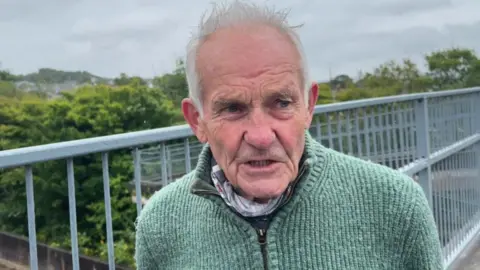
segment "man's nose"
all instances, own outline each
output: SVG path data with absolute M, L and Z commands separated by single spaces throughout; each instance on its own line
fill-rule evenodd
M 251 114 L 249 118 L 248 122 L 245 127 L 244 140 L 249 144 L 254 147 L 258 149 L 268 149 L 272 145 L 275 140 L 275 133 L 271 126 L 271 122 L 268 116 L 264 113 L 260 111 L 256 111 Z

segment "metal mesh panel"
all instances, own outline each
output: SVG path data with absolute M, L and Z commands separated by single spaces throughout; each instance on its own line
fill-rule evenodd
M 433 202 L 432 206 L 434 215 L 438 229 L 441 242 L 444 247 L 444 257 L 452 257 L 463 248 L 464 240 L 469 238 L 478 231 L 480 222 L 480 143 L 477 143 L 439 162 L 432 165 L 432 194 Z

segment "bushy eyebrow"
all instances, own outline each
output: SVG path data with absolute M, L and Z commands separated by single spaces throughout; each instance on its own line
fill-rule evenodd
M 275 91 L 271 92 L 266 95 L 266 100 L 273 100 L 280 99 L 284 100 L 289 99 L 295 99 L 295 98 L 298 94 L 294 91 L 288 88 L 285 88 L 279 91 Z
M 220 98 L 214 101 L 213 102 L 213 108 L 216 109 L 223 108 L 230 105 L 235 104 L 241 103 L 242 102 L 237 99 L 231 98 Z
M 225 94 L 223 93 L 213 98 L 212 103 L 212 108 L 215 109 L 223 108 L 229 105 L 235 104 L 244 103 L 244 102 L 240 93 L 229 94 Z M 229 90 L 224 90 L 227 91 Z
M 267 93 L 264 97 L 265 101 L 270 102 L 273 100 L 282 99 L 282 100 L 295 99 L 299 95 L 295 91 L 289 88 L 284 88 L 279 91 L 271 91 Z M 212 101 L 212 109 L 217 110 L 229 106 L 233 104 L 244 105 L 246 101 L 238 96 L 231 97 L 225 96 L 221 96 Z

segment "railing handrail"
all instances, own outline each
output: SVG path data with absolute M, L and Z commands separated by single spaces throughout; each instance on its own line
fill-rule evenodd
M 325 113 L 358 108 L 379 105 L 417 100 L 428 98 L 462 95 L 463 94 L 469 94 L 477 92 L 480 92 L 480 87 L 472 87 L 470 88 L 466 88 L 433 92 L 427 92 L 408 94 L 390 96 L 373 98 L 369 98 L 349 101 L 322 105 L 317 105 L 314 110 L 315 114 L 320 113 Z
M 105 152 L 171 140 L 182 139 L 195 135 L 188 124 L 180 125 L 133 132 L 67 141 L 0 151 L 0 169 L 20 166 L 42 162 L 70 158 L 88 154 Z M 418 93 L 375 98 L 364 99 L 330 104 L 316 105 L 314 114 L 339 111 L 364 107 L 378 105 L 437 97 L 450 96 L 480 92 L 480 87 L 468 88 L 434 92 Z
M 105 152 L 164 141 L 179 139 L 192 136 L 193 132 L 187 124 L 160 128 L 148 130 L 138 131 L 88 138 L 34 146 L 18 148 L 9 150 L 0 151 L 0 169 L 21 166 L 40 162 L 70 158 L 95 153 Z

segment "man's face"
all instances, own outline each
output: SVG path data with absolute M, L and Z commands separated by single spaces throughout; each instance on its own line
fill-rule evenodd
M 199 118 L 198 113 L 189 99 L 185 100 L 182 107 L 185 116 L 200 141 L 209 143 L 214 157 L 232 185 L 238 189 L 241 195 L 249 199 L 266 200 L 279 196 L 296 177 L 299 170 L 299 162 L 304 150 L 304 131 L 309 127 L 318 92 L 316 86 L 309 92 L 310 98 L 306 105 L 300 71 L 300 58 L 293 45 L 285 35 L 270 27 L 246 27 L 218 30 L 199 49 L 197 57 L 197 66 L 202 82 L 203 118 Z

